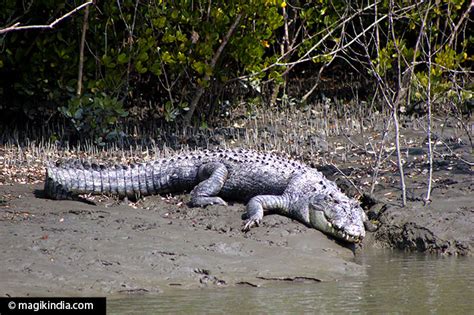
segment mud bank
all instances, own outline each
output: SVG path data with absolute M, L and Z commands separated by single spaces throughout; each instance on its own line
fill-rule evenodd
M 382 205 L 380 212 L 376 219 L 379 220 L 380 227 L 375 233 L 374 237 L 379 246 L 389 246 L 404 250 L 424 252 L 445 255 L 473 255 L 474 241 L 474 210 L 472 206 L 472 196 L 466 195 L 449 197 L 444 200 L 438 200 L 427 206 L 425 206 L 421 203 L 410 204 L 405 208 L 389 205 Z
M 278 215 L 266 216 L 262 225 L 245 234 L 241 232 L 244 205 L 236 203 L 227 207 L 189 208 L 186 204 L 190 196 L 185 194 L 171 197 L 152 196 L 135 203 L 106 199 L 96 200 L 96 205 L 73 201 L 55 201 L 42 198 L 42 185 L 2 185 L 0 189 L 3 200 L 0 206 L 0 292 L 1 296 L 70 295 L 98 295 L 151 294 L 179 288 L 246 286 L 268 286 L 280 281 L 324 282 L 344 279 L 344 277 L 362 275 L 366 268 L 353 262 L 354 255 L 369 247 L 387 247 L 450 255 L 472 255 L 474 214 L 470 185 L 458 182 L 444 189 L 427 207 L 420 202 L 411 202 L 405 209 L 388 202 L 379 202 L 371 205 L 368 213 L 378 230 L 369 234 L 362 247 L 341 244 L 321 233 L 289 219 Z
M 137 204 L 130 204 L 109 199 L 100 201 L 95 205 L 72 201 L 54 201 L 41 198 L 41 185 L 2 185 L 0 189 L 0 194 L 6 197 L 0 209 L 0 231 L 1 235 L 0 252 L 0 296 L 31 295 L 106 295 L 162 292 L 174 288 L 192 288 L 214 286 L 261 286 L 280 281 L 304 281 L 315 282 L 336 280 L 348 275 L 356 275 L 363 272 L 363 267 L 352 262 L 354 248 L 343 247 L 320 232 L 281 216 L 267 216 L 261 226 L 246 234 L 241 232 L 243 205 L 237 204 L 226 207 L 190 208 L 185 205 L 189 195 L 180 195 L 168 199 L 157 196 L 148 197 Z
M 446 163 L 437 163 L 434 170 L 434 182 L 430 202 L 426 203 L 424 199 L 426 192 L 426 177 L 423 173 L 411 176 L 408 191 L 408 201 L 407 206 L 402 208 L 399 198 L 388 202 L 383 196 L 399 194 L 399 190 L 394 187 L 385 186 L 377 190 L 376 195 L 380 200 L 369 201 L 367 214 L 378 227 L 373 236 L 376 241 L 375 246 L 390 247 L 410 251 L 415 251 L 440 255 L 455 255 L 470 256 L 474 255 L 474 220 L 473 193 L 474 189 L 473 173 L 468 164 L 459 161 Z M 416 166 L 407 169 L 407 173 L 416 173 Z
M 100 197 L 95 199 L 95 205 L 71 201 L 55 201 L 42 198 L 42 180 L 44 173 L 42 158 L 31 158 L 17 163 L 19 151 L 1 150 L 8 161 L 0 180 L 0 295 L 102 295 L 156 293 L 178 288 L 221 287 L 232 286 L 266 286 L 282 281 L 297 281 L 318 282 L 342 280 L 347 276 L 356 276 L 366 273 L 365 267 L 354 263 L 354 253 L 373 247 L 386 247 L 444 255 L 473 255 L 474 243 L 474 227 L 472 150 L 469 145 L 456 142 L 450 147 L 438 145 L 434 161 L 431 202 L 425 206 L 424 199 L 427 189 L 427 164 L 423 133 L 405 135 L 410 145 L 403 148 L 409 201 L 407 207 L 401 209 L 399 179 L 394 154 L 388 154 L 385 162 L 381 167 L 372 199 L 361 201 L 374 225 L 374 232 L 368 234 L 362 246 L 357 248 L 338 243 L 320 232 L 278 215 L 266 216 L 262 225 L 245 234 L 241 232 L 244 205 L 236 203 L 227 207 L 190 208 L 186 205 L 190 195 L 185 194 L 167 198 L 155 195 L 133 203 Z M 320 170 L 330 179 L 335 181 L 348 195 L 358 197 L 370 190 L 373 179 L 373 154 L 356 145 L 349 150 L 340 145 L 344 141 L 334 139 L 334 154 L 311 155 L 311 150 L 301 149 L 305 153 L 295 156 Z M 364 139 L 352 138 L 351 143 L 363 143 Z M 327 163 L 339 155 L 345 157 L 333 163 Z M 446 136 L 443 143 L 450 143 L 451 136 Z

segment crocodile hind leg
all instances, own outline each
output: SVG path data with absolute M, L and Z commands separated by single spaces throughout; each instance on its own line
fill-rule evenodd
M 226 180 L 228 175 L 228 171 L 225 165 L 216 161 L 215 163 L 207 163 L 200 167 L 198 175 L 200 179 L 204 179 L 195 187 L 191 193 L 191 206 L 199 206 L 203 207 L 209 205 L 217 204 L 218 205 L 228 205 L 224 200 L 217 196 L 222 188 Z
M 248 231 L 254 226 L 259 226 L 263 218 L 265 211 L 276 211 L 283 212 L 287 211 L 288 207 L 288 200 L 285 196 L 271 195 L 260 195 L 252 198 L 247 205 L 247 213 L 246 215 L 247 219 L 242 230 L 244 231 Z

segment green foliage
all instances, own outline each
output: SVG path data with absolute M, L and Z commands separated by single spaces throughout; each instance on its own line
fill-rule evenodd
M 165 121 L 170 122 L 175 121 L 178 116 L 183 112 L 189 110 L 188 105 L 185 101 L 176 105 L 174 105 L 169 101 L 168 100 L 165 104 L 164 109 L 164 117 Z
M 209 81 L 202 79 L 208 75 L 216 82 L 223 82 L 238 75 L 260 70 L 274 60 L 273 56 L 265 56 L 266 50 L 275 40 L 276 30 L 282 26 L 281 1 L 243 1 L 233 2 L 179 1 L 171 3 L 166 1 L 155 1 L 144 3 L 127 0 L 118 2 L 97 2 L 90 12 L 85 55 L 83 81 L 84 91 L 87 95 L 102 92 L 113 97 L 126 98 L 125 107 L 133 105 L 133 98 L 140 95 L 162 108 L 162 117 L 168 121 L 175 120 L 183 111 L 198 86 L 209 87 Z M 1 39 L 6 53 L 0 57 L 0 74 L 13 73 L 15 77 L 14 84 L 5 84 L 8 92 L 0 97 L 12 96 L 19 102 L 12 106 L 23 107 L 28 106 L 35 107 L 39 101 L 47 101 L 54 107 L 70 99 L 76 90 L 79 48 L 84 13 L 78 12 L 72 18 L 60 23 L 55 31 L 34 31 L 9 33 Z M 75 3 L 52 0 L 33 0 L 27 9 L 15 1 L 6 0 L 5 10 L 0 14 L 0 19 L 8 25 L 14 22 L 14 18 L 21 17 L 22 24 L 42 24 L 72 9 Z M 241 23 L 227 44 L 226 49 L 215 68 L 210 66 L 213 57 L 234 20 L 238 14 L 244 14 Z M 155 86 L 152 96 L 149 86 Z M 82 102 L 84 107 L 90 102 Z M 74 97 L 71 104 L 77 101 Z
M 98 1 L 90 7 L 83 74 L 84 96 L 77 98 L 76 93 L 80 41 L 83 21 L 83 12 L 78 12 L 56 26 L 54 30 L 37 30 L 8 33 L 0 37 L 0 105 L 14 111 L 27 111 L 41 104 L 70 119 L 78 131 L 104 141 L 115 130 L 120 119 L 126 116 L 126 111 L 137 104 L 149 104 L 158 109 L 149 119 L 159 118 L 169 121 L 177 120 L 187 109 L 197 89 L 202 86 L 210 93 L 213 87 L 222 86 L 236 77 L 253 74 L 249 81 L 259 85 L 268 80 L 278 84 L 290 78 L 281 76 L 289 67 L 274 64 L 294 61 L 304 56 L 309 60 L 309 68 L 332 60 L 331 50 L 340 43 L 345 43 L 374 21 L 373 11 L 364 11 L 357 27 L 332 31 L 359 8 L 346 2 L 327 0 L 287 2 L 280 0 L 232 1 L 165 1 L 159 0 L 142 2 L 125 0 L 121 1 Z M 473 44 L 472 37 L 463 38 L 457 46 L 444 47 L 449 40 L 449 27 L 455 25 L 466 8 L 467 2 L 459 0 L 444 0 L 432 3 L 422 3 L 414 10 L 400 10 L 396 20 L 395 40 L 387 30 L 388 18 L 380 24 L 380 47 L 375 47 L 373 41 L 368 42 L 371 58 L 379 75 L 389 80 L 394 78 L 399 58 L 403 61 L 401 72 L 405 71 L 412 61 L 422 64 L 426 61 L 420 51 L 414 50 L 424 13 L 428 9 L 429 30 L 433 47 L 438 51 L 433 60 L 432 81 L 439 85 L 432 91 L 444 93 L 450 90 L 448 70 L 460 68 L 470 60 L 465 53 Z M 23 24 L 45 24 L 74 8 L 77 2 L 53 0 L 32 0 L 26 7 L 22 1 L 5 0 L 0 15 L 0 21 L 7 26 L 19 21 Z M 240 13 L 242 17 L 214 68 L 211 62 L 233 23 Z M 427 80 L 426 67 L 415 67 L 417 82 L 415 97 L 421 96 Z M 389 12 L 389 0 L 377 3 L 377 13 L 380 17 Z M 290 41 L 294 49 L 282 57 L 283 47 Z M 407 1 L 395 1 L 395 10 L 408 6 Z M 285 18 L 290 38 L 285 38 Z M 251 83 L 254 91 L 261 93 L 262 89 Z M 357 60 L 349 51 L 347 60 Z M 454 23 L 443 23 L 446 19 Z M 116 99 L 125 100 L 123 104 Z
M 453 82 L 450 77 L 450 71 L 453 69 L 459 69 L 461 65 L 467 58 L 467 54 L 464 52 L 458 53 L 450 47 L 443 47 L 434 57 L 432 64 L 431 73 L 426 70 L 415 72 L 416 79 L 412 84 L 415 92 L 413 96 L 415 101 L 420 101 L 426 99 L 426 92 L 429 80 L 431 80 L 431 97 L 444 102 L 449 99 L 460 105 L 465 101 L 474 98 L 474 91 L 465 90 L 458 94 L 454 92 Z
M 59 107 L 60 112 L 71 121 L 79 134 L 83 137 L 93 139 L 96 144 L 102 145 L 107 140 L 116 139 L 119 135 L 120 131 L 117 124 L 120 118 L 128 117 L 128 112 L 123 109 L 123 104 L 115 98 L 110 97 L 103 93 L 96 95 L 84 95 L 80 97 L 71 98 L 66 107 Z
M 372 47 L 373 57 L 372 62 L 378 75 L 388 82 L 392 82 L 393 91 L 399 89 L 397 75 L 403 76 L 408 73 L 413 73 L 414 77 L 411 81 L 411 101 L 426 101 L 428 82 L 431 82 L 431 100 L 436 104 L 444 103 L 449 99 L 460 105 L 466 100 L 472 97 L 472 93 L 463 91 L 459 93 L 455 93 L 457 81 L 453 79 L 453 74 L 458 70 L 460 78 L 463 69 L 468 63 L 467 47 L 473 45 L 469 41 L 469 37 L 459 36 L 461 42 L 457 44 L 451 36 L 458 36 L 453 33 L 454 27 L 461 16 L 466 10 L 468 3 L 463 1 L 455 0 L 445 0 L 433 2 L 426 2 L 417 7 L 417 10 L 407 10 L 406 15 L 398 15 L 396 19 L 392 19 L 393 31 L 388 18 L 381 26 L 379 34 L 380 40 L 377 46 Z M 378 7 L 379 13 L 389 15 L 390 8 L 388 0 Z M 406 1 L 394 1 L 394 11 L 407 7 Z M 431 55 L 431 68 L 429 68 L 429 59 Z M 446 20 L 457 22 L 446 23 Z M 369 19 L 366 24 L 373 22 Z

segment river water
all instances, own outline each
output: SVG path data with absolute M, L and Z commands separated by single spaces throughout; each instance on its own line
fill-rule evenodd
M 474 314 L 474 259 L 465 257 L 444 257 L 400 252 L 387 250 L 378 252 L 366 253 L 355 258 L 355 262 L 364 266 L 366 271 L 363 276 L 345 278 L 338 281 L 317 283 L 298 283 L 278 282 L 261 288 L 247 287 L 234 287 L 214 289 L 177 290 L 153 296 L 138 296 L 108 301 L 108 314 L 200 313 L 225 314 L 256 313 L 260 314 L 331 313 L 359 313 L 378 314 L 382 313 L 451 314 Z

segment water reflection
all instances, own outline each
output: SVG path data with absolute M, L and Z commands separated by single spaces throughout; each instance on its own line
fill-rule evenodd
M 386 251 L 384 255 L 374 254 L 359 257 L 355 260 L 367 267 L 367 278 L 360 281 L 353 281 L 361 295 L 363 310 L 378 312 L 411 312 L 446 314 L 463 313 L 465 314 L 474 311 L 474 259 L 463 257 L 442 257 Z
M 465 314 L 474 312 L 474 259 L 463 257 L 441 257 L 402 253 L 389 251 L 376 253 L 367 253 L 354 259 L 358 263 L 366 266 L 366 272 L 364 276 L 350 277 L 339 281 L 323 283 L 279 283 L 263 288 L 244 287 L 195 290 L 179 290 L 155 296 L 147 296 L 108 301 L 110 314 L 200 313 L 214 314 L 231 313 L 269 313 L 290 314 L 307 312 L 328 313 L 408 313 Z

